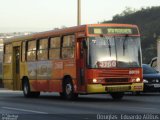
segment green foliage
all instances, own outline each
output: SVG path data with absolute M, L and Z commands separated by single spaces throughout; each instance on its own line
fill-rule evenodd
M 136 10 L 129 7 L 125 7 L 127 8 L 120 14 L 118 14 L 114 16 L 113 17 L 114 20 L 117 20 L 123 17 L 123 16 L 127 16 L 136 12 Z
M 134 24 L 138 25 L 138 26 L 140 30 L 141 36 L 141 40 L 143 59 L 143 63 L 148 63 L 153 57 L 157 56 L 157 46 L 156 41 L 158 37 L 159 35 L 160 37 L 160 7 L 153 7 L 149 8 L 142 8 L 142 9 L 138 11 L 134 10 L 132 10 L 129 8 L 128 8 L 121 13 L 122 14 L 115 15 L 111 21 L 104 21 L 104 23 L 125 23 Z

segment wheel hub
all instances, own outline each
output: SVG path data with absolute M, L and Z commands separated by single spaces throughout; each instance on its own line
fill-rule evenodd
M 24 89 L 24 93 L 27 94 L 28 92 L 28 88 L 25 84 Z
M 71 92 L 72 90 L 72 88 L 71 84 L 67 84 L 66 87 L 66 92 L 68 96 Z

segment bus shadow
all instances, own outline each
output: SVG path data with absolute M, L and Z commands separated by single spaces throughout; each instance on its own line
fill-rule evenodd
M 144 104 L 144 99 L 142 98 L 146 96 L 148 97 L 152 96 L 156 97 L 155 96 L 159 97 L 160 94 L 152 93 L 148 94 L 144 94 L 138 96 L 141 96 L 139 97 L 135 95 L 128 94 L 124 96 L 125 97 L 121 99 L 123 100 L 113 100 L 111 96 L 110 98 L 110 95 L 103 95 L 105 96 L 99 95 L 99 96 L 97 95 L 93 96 L 95 95 L 89 96 L 91 95 L 80 95 L 77 99 L 73 100 L 66 100 L 62 98 L 59 96 L 46 96 L 44 95 L 39 97 L 39 99 L 44 100 L 48 100 L 54 102 L 52 101 L 57 102 L 65 102 L 69 103 L 67 102 L 78 103 L 89 103 L 93 104 L 100 103 L 104 104 L 102 103 L 110 104 L 108 103 L 122 104 L 120 103 L 124 104 L 122 103 L 133 104 L 137 103 L 140 104 Z M 150 101 L 146 101 L 145 101 L 145 105 L 146 103 L 147 102 L 149 105 Z
M 160 92 L 151 92 L 153 93 L 149 92 L 150 93 L 144 92 L 139 93 L 141 94 L 129 93 L 125 93 L 125 96 L 143 96 L 141 97 L 146 96 L 160 96 Z
M 152 97 L 152 96 L 157 97 L 155 96 L 159 97 L 160 95 L 159 93 L 143 93 L 139 95 L 127 94 L 129 93 L 125 94 L 124 98 L 121 99 L 123 100 L 113 100 L 111 96 L 107 94 L 108 95 L 80 95 L 77 99 L 73 100 L 66 100 L 62 98 L 57 94 L 46 94 L 44 93 L 37 98 L 26 98 L 22 95 L 24 94 L 13 95 L 6 97 L 8 98 L 12 98 L 12 100 L 21 100 L 25 102 L 30 102 L 34 101 L 32 102 L 39 101 L 45 101 L 49 103 L 56 102 L 65 102 L 69 103 L 67 102 L 78 103 L 118 103 L 116 104 L 123 103 L 134 103 L 136 102 L 144 104 L 143 103 L 142 97 L 143 97 L 147 96 Z
M 98 103 L 96 102 L 101 103 L 117 102 L 115 103 L 119 102 L 128 102 L 133 100 L 125 99 L 125 95 L 124 98 L 121 100 L 114 100 L 108 95 L 101 97 L 103 96 L 98 97 L 97 95 L 95 96 L 84 95 L 80 95 L 77 99 L 73 100 L 66 100 L 62 98 L 59 96 L 48 96 L 42 95 L 44 96 L 40 96 L 39 99 L 44 100 L 58 101 L 65 102 L 63 101 L 67 102 L 71 102 L 82 103 L 86 103 L 84 102 L 89 103 L 87 102 L 94 103 Z

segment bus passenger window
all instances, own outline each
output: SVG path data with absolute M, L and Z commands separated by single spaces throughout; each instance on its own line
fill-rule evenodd
M 6 45 L 5 46 L 5 52 L 6 54 L 9 53 L 7 54 L 12 53 L 12 45 L 10 44 Z
M 74 58 L 74 48 L 72 47 L 70 48 L 63 48 L 62 51 L 62 57 L 63 59 L 70 58 Z
M 60 59 L 60 49 L 61 43 L 60 45 L 61 41 L 60 37 L 54 37 L 56 38 L 51 38 L 50 41 L 50 46 L 49 55 L 49 59 Z
M 30 61 L 35 61 L 36 59 L 36 48 L 37 50 L 36 45 L 36 40 L 32 40 L 34 41 L 30 41 L 28 42 L 27 55 L 27 60 Z
M 38 56 L 38 60 L 47 60 L 48 58 L 48 39 L 42 39 L 40 40 L 39 41 L 39 49 L 37 55 Z
M 73 35 L 67 35 L 69 36 L 64 36 L 63 39 L 62 55 L 62 58 L 65 59 L 70 58 L 74 58 L 75 44 L 75 36 Z
M 5 50 L 4 59 L 4 63 L 11 63 L 12 61 L 12 45 L 10 44 L 6 45 L 5 46 Z
M 26 42 L 23 42 L 22 45 L 22 62 L 25 62 L 26 50 L 25 52 L 26 48 Z

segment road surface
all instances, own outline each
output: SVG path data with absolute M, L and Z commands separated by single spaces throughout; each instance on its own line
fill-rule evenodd
M 133 115 L 130 117 L 144 117 L 144 115 L 151 115 L 147 117 L 155 117 L 156 119 L 160 119 L 159 116 L 156 116 L 158 114 L 160 115 L 160 93 L 147 93 L 137 96 L 129 94 L 125 95 L 123 99 L 120 101 L 115 101 L 108 95 L 81 95 L 78 100 L 74 101 L 67 101 L 60 98 L 58 94 L 54 93 L 42 93 L 40 97 L 38 98 L 25 98 L 23 97 L 23 93 L 20 91 L 12 91 L 1 89 L 0 92 L 0 112 L 1 114 L 0 119 L 5 120 L 18 120 L 73 120 L 93 120 L 102 119 L 104 118 L 109 120 L 110 116 L 110 120 L 115 119 L 127 119 L 128 115 Z M 155 114 L 155 116 L 151 116 L 153 115 L 151 114 Z

